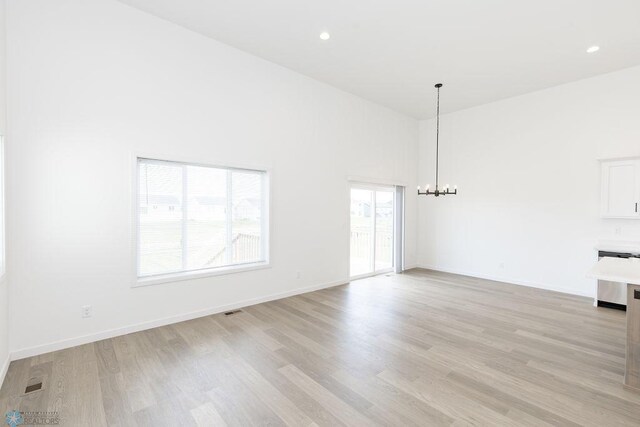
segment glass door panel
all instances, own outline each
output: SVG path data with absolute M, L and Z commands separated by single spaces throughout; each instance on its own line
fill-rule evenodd
M 374 227 L 373 200 L 374 192 L 370 190 L 351 188 L 351 204 L 350 208 L 351 214 L 350 247 L 350 274 L 352 277 L 370 273 L 373 273 L 373 241 Z
M 393 250 L 394 236 L 393 232 L 394 220 L 394 192 L 390 190 L 388 191 L 376 191 L 375 198 L 375 271 L 391 269 L 393 266 Z

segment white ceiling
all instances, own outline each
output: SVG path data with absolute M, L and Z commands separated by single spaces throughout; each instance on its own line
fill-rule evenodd
M 286 67 L 416 118 L 429 118 L 435 114 L 435 83 L 442 81 L 442 112 L 449 112 L 640 64 L 640 0 L 299 0 L 119 0 L 125 3 Z M 601 51 L 589 55 L 584 51 L 591 45 L 601 45 Z M 331 40 L 321 41 L 318 34 L 323 31 L 331 32 Z

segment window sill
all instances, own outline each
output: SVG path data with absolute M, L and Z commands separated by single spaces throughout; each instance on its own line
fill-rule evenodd
M 270 268 L 271 266 L 269 262 L 260 262 L 248 264 L 231 266 L 187 272 L 174 273 L 162 275 L 137 278 L 131 287 L 140 287 L 166 283 L 176 282 L 201 278 L 225 275 L 238 273 L 257 270 Z

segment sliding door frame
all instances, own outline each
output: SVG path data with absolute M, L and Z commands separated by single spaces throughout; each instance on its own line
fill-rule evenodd
M 397 253 L 398 249 L 403 253 L 404 251 L 402 246 L 404 242 L 404 236 L 396 234 L 400 228 L 402 235 L 404 230 L 404 217 L 403 213 L 397 211 L 398 203 L 397 199 L 399 192 L 404 192 L 404 187 L 392 184 L 374 183 L 358 181 L 349 181 L 348 186 L 349 208 L 349 224 L 348 228 L 349 246 L 349 274 L 350 280 L 354 280 L 392 272 L 398 272 L 398 268 L 403 268 L 397 265 L 398 260 L 403 258 L 402 254 Z M 351 200 L 351 189 L 359 189 L 372 191 L 372 245 L 371 254 L 372 272 L 351 276 L 351 216 L 350 212 Z M 393 198 L 393 225 L 392 229 L 393 233 L 392 252 L 392 266 L 384 269 L 376 270 L 376 207 L 376 191 L 392 192 Z

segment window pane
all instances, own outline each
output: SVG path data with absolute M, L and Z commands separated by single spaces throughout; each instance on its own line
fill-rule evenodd
M 227 264 L 226 257 L 226 227 L 227 221 L 226 217 L 227 207 L 227 170 L 195 166 L 187 166 L 187 251 L 187 270 L 193 270 L 221 266 Z
M 4 155 L 4 137 L 0 135 L 0 276 L 4 275 L 6 271 L 6 258 L 5 243 L 6 245 L 5 236 L 5 215 L 6 217 L 4 202 L 5 185 L 4 180 L 4 172 L 5 168 Z
M 373 267 L 372 241 L 373 237 L 373 218 L 372 213 L 373 191 L 361 189 L 351 189 L 351 202 L 350 206 L 351 214 L 350 247 L 350 275 L 355 276 L 373 272 Z
M 182 166 L 178 165 L 163 164 L 141 163 L 139 167 L 139 275 L 144 276 L 182 270 Z
M 390 269 L 393 265 L 393 223 L 394 209 L 393 205 L 394 195 L 392 191 L 376 191 L 376 222 L 375 245 L 375 270 Z
M 232 222 L 231 263 L 242 263 L 253 262 L 262 260 L 262 244 L 261 240 L 262 232 L 262 174 L 232 171 Z
M 140 277 L 187 271 L 194 271 L 237 264 L 266 261 L 265 243 L 262 232 L 263 211 L 265 204 L 263 186 L 266 173 L 258 171 L 250 171 L 141 159 L 138 162 L 139 184 L 138 192 L 139 212 L 139 245 L 138 260 Z

